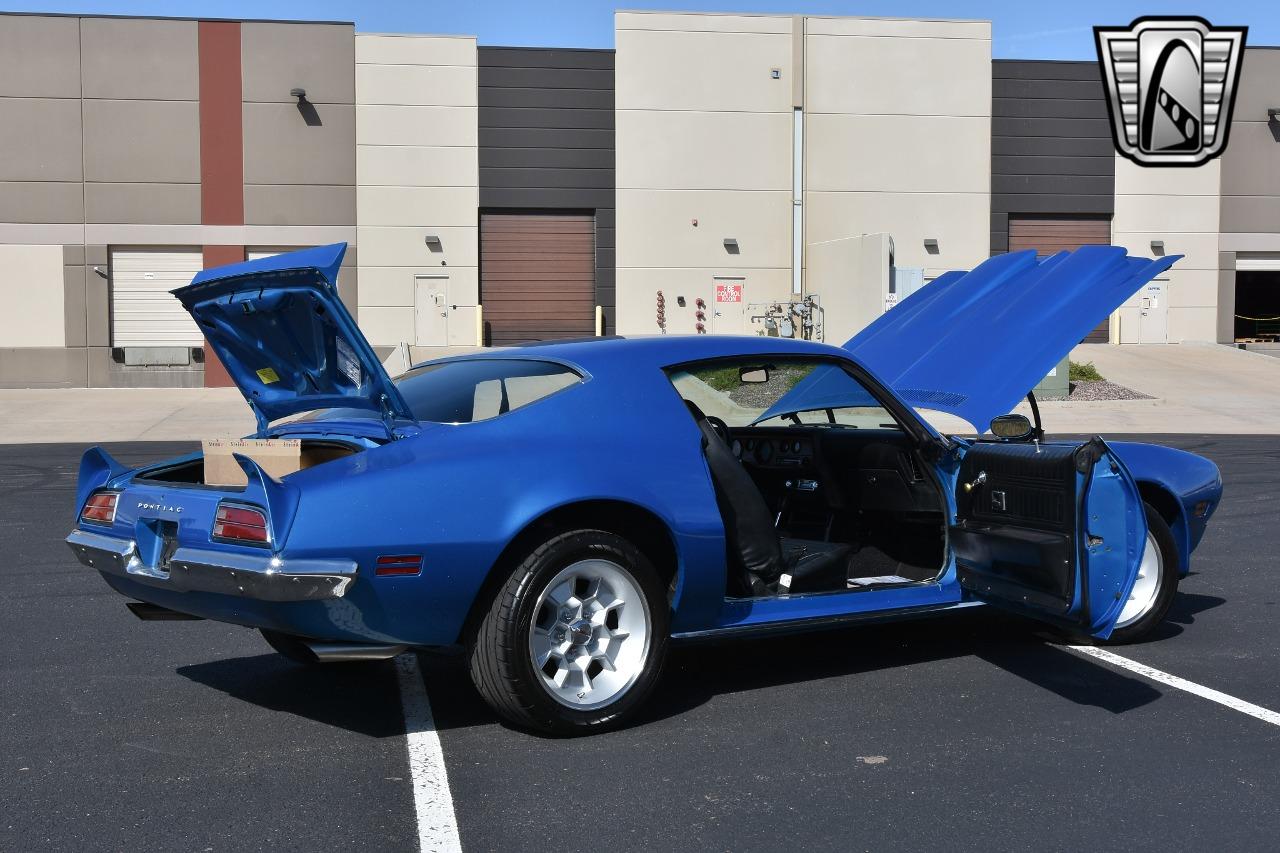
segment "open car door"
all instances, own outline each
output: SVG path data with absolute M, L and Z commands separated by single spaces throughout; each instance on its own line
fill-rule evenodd
M 1081 445 L 981 442 L 968 447 L 959 467 L 956 491 L 957 517 L 949 532 L 960 584 L 971 596 L 1027 616 L 1105 639 L 1110 635 L 1137 577 L 1147 535 L 1143 502 L 1129 471 L 1099 437 Z

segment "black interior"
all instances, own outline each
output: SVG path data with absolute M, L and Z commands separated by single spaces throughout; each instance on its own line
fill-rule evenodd
M 978 593 L 1021 602 L 1055 616 L 1063 616 L 1071 605 L 1075 588 L 1078 485 L 1081 464 L 1088 469 L 1091 444 L 1080 446 L 1001 443 L 978 444 L 969 450 L 961 465 L 957 495 L 957 524 L 951 529 L 951 543 L 956 556 L 959 581 L 964 587 Z
M 943 568 L 946 544 L 942 498 L 934 481 L 921 463 L 909 437 L 898 429 L 859 429 L 818 426 L 716 428 L 693 404 L 689 404 L 702 432 L 704 450 L 725 521 L 729 563 L 728 596 L 741 597 L 867 589 L 934 579 Z

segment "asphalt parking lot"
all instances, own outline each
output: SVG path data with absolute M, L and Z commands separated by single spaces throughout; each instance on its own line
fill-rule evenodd
M 804 637 L 678 648 L 645 718 L 626 731 L 569 741 L 538 737 L 502 727 L 477 697 L 456 659 L 420 657 L 448 774 L 463 849 L 710 849 L 1196 849 L 1273 850 L 1280 827 L 1280 727 L 1039 639 L 1020 622 L 980 609 L 930 621 L 866 627 Z M 249 630 L 207 622 L 139 622 L 97 576 L 77 565 L 61 540 L 70 527 L 79 445 L 5 445 L 0 457 L 0 850 L 256 850 L 417 849 L 419 841 L 396 667 L 388 663 L 307 669 L 284 662 Z M 1205 454 L 1221 466 L 1228 491 L 1165 627 L 1153 642 L 1115 650 L 1126 657 L 1269 709 L 1280 710 L 1280 576 L 1280 437 L 1167 436 L 1158 440 Z M 125 463 L 162 458 L 188 445 L 136 444 L 108 448 Z

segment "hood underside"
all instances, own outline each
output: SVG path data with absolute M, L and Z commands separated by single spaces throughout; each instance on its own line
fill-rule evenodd
M 1087 246 L 1040 259 L 1030 250 L 995 256 L 968 272 L 947 272 L 901 302 L 843 345 L 912 406 L 948 412 L 964 419 L 982 431 L 993 417 L 1009 412 L 1068 352 L 1142 286 L 1169 268 L 1181 255 L 1150 259 L 1128 257 L 1123 247 Z

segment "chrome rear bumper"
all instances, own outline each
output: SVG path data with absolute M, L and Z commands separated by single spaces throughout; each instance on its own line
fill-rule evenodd
M 265 553 L 261 555 L 178 547 L 164 566 L 146 566 L 140 558 L 135 541 L 77 529 L 65 539 L 81 563 L 98 571 L 123 577 L 163 589 L 215 593 L 273 602 L 306 601 L 342 598 L 357 575 L 357 563 L 342 559 L 284 559 Z

